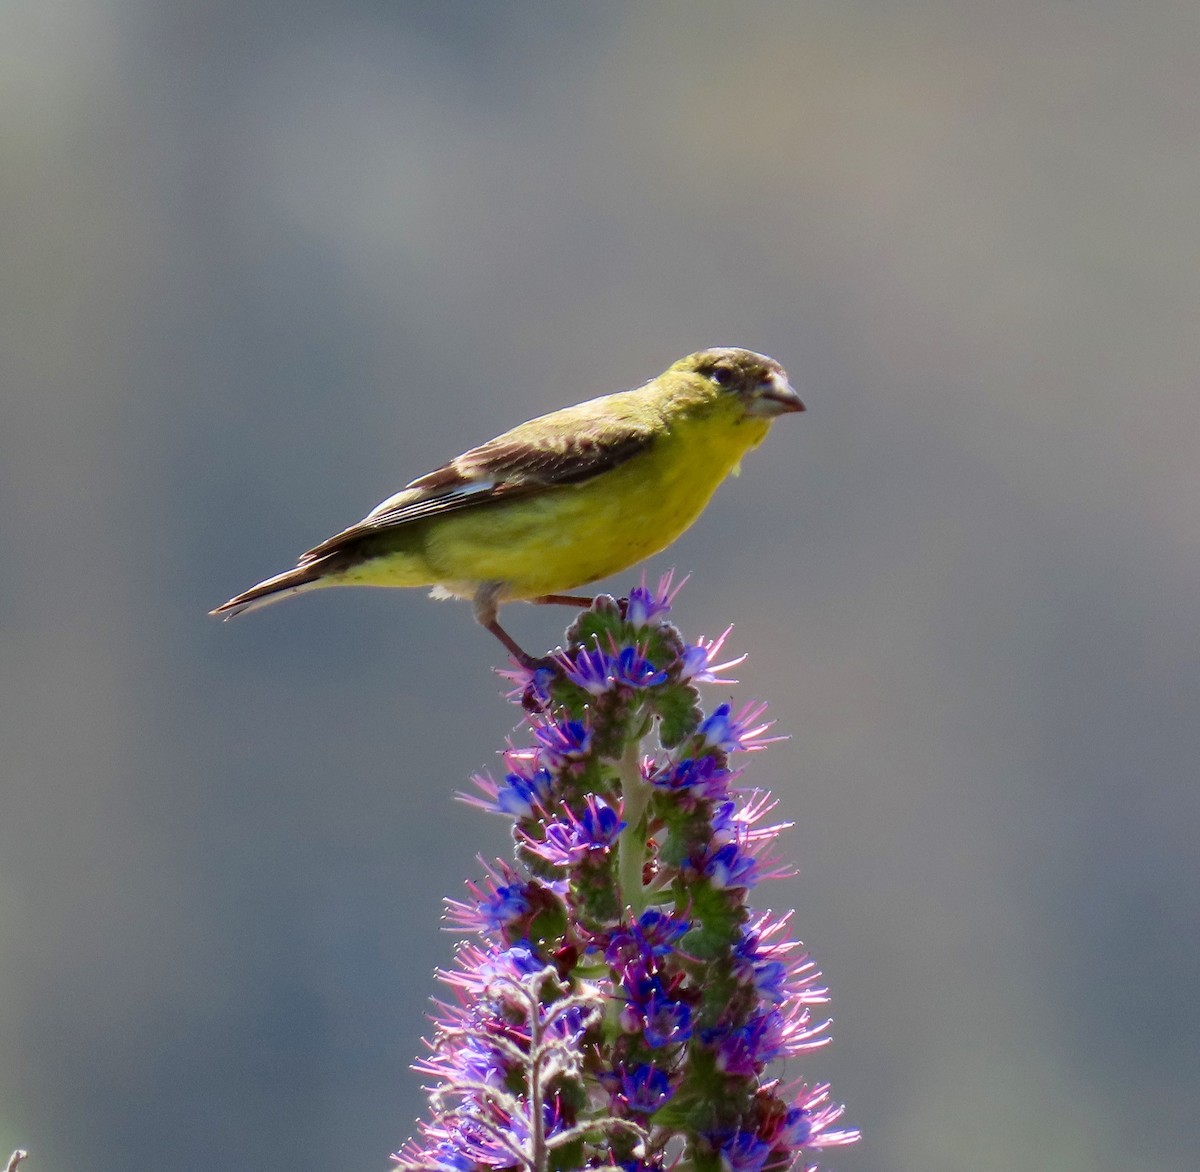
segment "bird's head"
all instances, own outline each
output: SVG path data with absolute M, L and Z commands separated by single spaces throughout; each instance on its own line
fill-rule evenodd
M 723 347 L 699 351 L 674 364 L 673 371 L 708 380 L 719 394 L 731 396 L 740 402 L 747 416 L 768 419 L 785 413 L 805 411 L 804 404 L 790 384 L 786 372 L 779 363 L 767 356 L 740 348 Z

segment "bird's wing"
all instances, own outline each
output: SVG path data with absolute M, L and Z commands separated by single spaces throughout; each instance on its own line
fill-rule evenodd
M 302 564 L 329 556 L 360 538 L 430 517 L 534 494 L 549 488 L 582 483 L 631 459 L 653 442 L 654 430 L 644 419 L 603 419 L 586 416 L 551 429 L 536 426 L 540 421 L 534 420 L 465 453 L 441 467 L 411 482 L 405 489 L 380 504 L 361 521 L 303 554 Z

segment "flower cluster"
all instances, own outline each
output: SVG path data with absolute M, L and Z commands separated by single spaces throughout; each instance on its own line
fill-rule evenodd
M 812 1015 L 828 999 L 818 970 L 790 934 L 791 915 L 751 910 L 747 894 L 761 881 L 790 873 L 769 854 L 782 825 L 763 823 L 775 805 L 767 793 L 738 785 L 740 770 L 730 762 L 771 742 L 762 704 L 702 713 L 697 683 L 733 683 L 721 674 L 739 661 L 717 662 L 727 635 L 689 645 L 666 619 L 674 596 L 669 576 L 654 590 L 642 586 L 621 602 L 602 596 L 568 629 L 566 647 L 541 664 L 506 672 L 524 709 L 531 743 L 503 753 L 503 776 L 477 775 L 470 803 L 513 820 L 516 860 L 491 864 L 463 901 L 448 901 L 448 918 L 454 929 L 475 934 L 480 942 L 460 944 L 454 969 L 439 974 L 454 998 L 440 1005 L 429 1057 L 416 1068 L 431 1077 L 431 1117 L 394 1158 L 400 1172 L 487 1172 L 494 1169 L 692 1169 L 702 1172 L 784 1172 L 819 1149 L 854 1142 L 859 1133 L 836 1127 L 844 1109 L 830 1100 L 828 1085 L 779 1081 L 769 1068 L 825 1044 L 827 1022 Z

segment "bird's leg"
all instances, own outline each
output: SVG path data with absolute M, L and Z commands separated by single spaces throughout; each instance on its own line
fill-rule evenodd
M 595 601 L 593 597 L 559 594 L 548 594 L 530 599 L 533 604 L 554 604 L 571 606 L 583 609 L 590 608 Z
M 590 609 L 596 601 L 595 597 L 558 594 L 549 594 L 530 599 L 529 601 L 535 604 L 556 604 L 567 605 L 584 609 Z M 629 601 L 628 597 L 623 597 L 615 600 L 622 619 L 627 617 Z
M 498 596 L 503 583 L 495 581 L 482 583 L 473 597 L 473 610 L 477 622 L 494 635 L 524 668 L 534 668 L 538 662 L 521 648 L 514 638 L 498 623 Z

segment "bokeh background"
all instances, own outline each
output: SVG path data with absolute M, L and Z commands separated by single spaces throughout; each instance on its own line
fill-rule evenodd
M 0 17 L 0 1143 L 33 1149 L 29 1170 L 382 1169 L 423 1107 L 414 1073 L 433 967 L 451 955 L 439 902 L 506 845 L 504 827 L 451 800 L 472 771 L 491 764 L 518 715 L 500 700 L 496 648 L 461 604 L 432 604 L 413 591 L 315 595 L 226 626 L 204 611 L 357 517 L 412 476 L 527 416 L 640 381 L 704 344 L 743 344 L 780 358 L 811 409 L 781 423 L 692 531 L 650 567 L 694 572 L 676 614 L 692 637 L 736 622 L 742 698 L 766 697 L 789 741 L 754 760 L 755 780 L 777 789 L 800 877 L 768 894 L 789 907 L 833 988 L 834 1040 L 804 1071 L 830 1080 L 866 1139 L 826 1161 L 841 1171 L 1194 1168 L 1200 992 L 1200 7 L 1186 3 L 1104 2 L 480 3 L 277 0 L 6 0 Z M 522 606 L 507 617 L 527 646 L 553 645 L 566 615 Z

